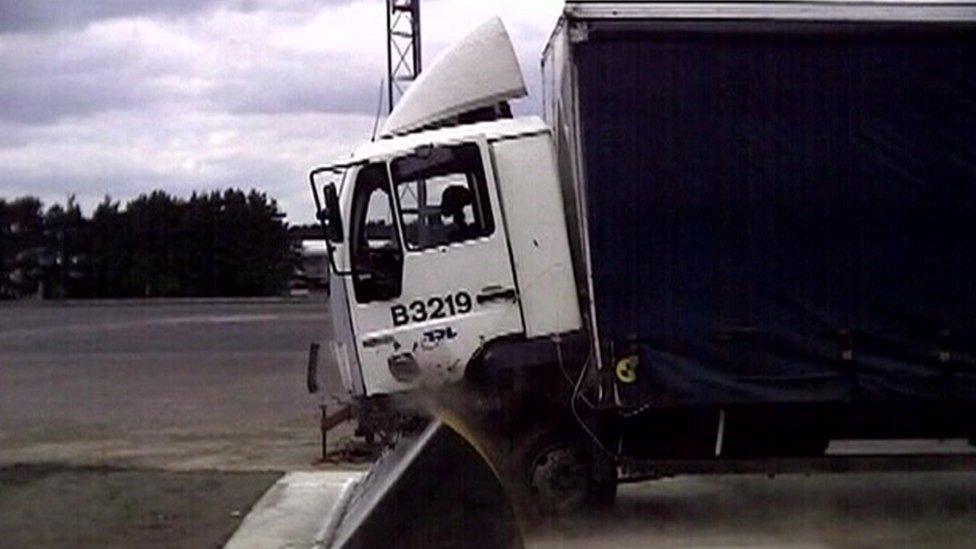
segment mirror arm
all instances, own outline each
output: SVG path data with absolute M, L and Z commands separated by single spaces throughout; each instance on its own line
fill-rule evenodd
M 316 209 L 316 218 L 321 228 L 326 243 L 329 266 L 335 276 L 351 276 L 355 273 L 351 270 L 347 271 L 340 271 L 335 262 L 335 249 L 330 237 L 328 227 L 322 214 L 321 200 L 315 182 L 315 175 L 324 171 L 333 171 L 328 168 L 319 168 L 311 172 L 309 176 L 311 188 Z

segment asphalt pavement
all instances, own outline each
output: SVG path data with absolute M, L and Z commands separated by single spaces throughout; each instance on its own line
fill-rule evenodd
M 130 511 L 118 508 L 118 493 L 131 493 L 131 486 L 164 487 L 140 498 L 185 517 L 196 516 L 183 497 L 168 501 L 167 479 L 149 481 L 157 470 L 308 470 L 319 456 L 318 399 L 305 393 L 305 370 L 309 343 L 329 340 L 326 303 L 313 300 L 220 300 L 186 301 L 0 304 L 0 467 L 14 463 L 50 463 L 122 467 L 132 475 L 119 475 L 119 489 L 93 481 L 90 494 L 75 494 L 106 503 L 100 514 L 123 521 Z M 527 541 L 533 547 L 976 547 L 976 472 L 957 472 L 836 474 L 818 475 L 679 477 L 621 487 L 618 504 L 607 512 L 533 526 Z M 65 482 L 31 483 L 57 501 L 63 490 L 92 475 L 84 471 L 64 473 Z M 31 513 L 38 494 L 25 491 L 5 512 Z M 205 535 L 224 536 L 228 522 L 208 517 Z M 176 520 L 153 518 L 147 532 L 160 520 L 181 529 Z M 254 481 L 240 476 L 241 491 Z M 334 388 L 339 381 L 329 377 L 324 385 Z M 950 451 L 966 451 L 957 443 Z
M 701 477 L 679 477 L 623 486 L 614 509 L 540 527 L 529 539 L 528 546 L 540 549 L 590 547 L 627 548 L 631 547 L 788 548 L 971 548 L 976 546 L 976 472 L 931 472 L 927 473 L 883 473 L 762 476 L 756 475 Z
M 66 463 L 129 465 L 172 468 L 291 469 L 307 466 L 319 457 L 317 400 L 305 392 L 305 373 L 309 343 L 328 340 L 328 319 L 325 301 L 311 300 L 228 300 L 134 301 L 0 304 L 0 463 L 48 461 Z M 338 380 L 326 379 L 326 386 L 335 386 Z

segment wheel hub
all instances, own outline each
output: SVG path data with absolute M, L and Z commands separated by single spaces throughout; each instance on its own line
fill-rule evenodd
M 589 481 L 589 466 L 579 450 L 570 446 L 559 445 L 548 448 L 539 454 L 530 471 L 529 486 L 544 508 L 560 511 L 580 508 L 586 500 Z

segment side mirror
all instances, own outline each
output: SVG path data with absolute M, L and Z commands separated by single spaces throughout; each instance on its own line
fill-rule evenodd
M 341 243 L 343 239 L 342 222 L 337 192 L 335 185 L 330 183 L 323 186 L 322 191 L 323 202 L 322 207 L 317 213 L 318 220 L 325 226 L 327 238 L 332 242 Z

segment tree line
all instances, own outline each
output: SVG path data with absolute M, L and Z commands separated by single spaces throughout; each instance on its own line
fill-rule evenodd
M 195 193 L 187 200 L 159 191 L 141 195 L 123 205 L 107 197 L 86 217 L 74 199 L 45 208 L 40 200 L 30 196 L 7 200 L 0 198 L 0 298 L 42 297 L 47 298 L 197 297 L 232 296 L 266 296 L 284 293 L 298 258 L 291 243 L 288 227 L 275 201 L 262 192 L 231 189 L 221 192 Z

